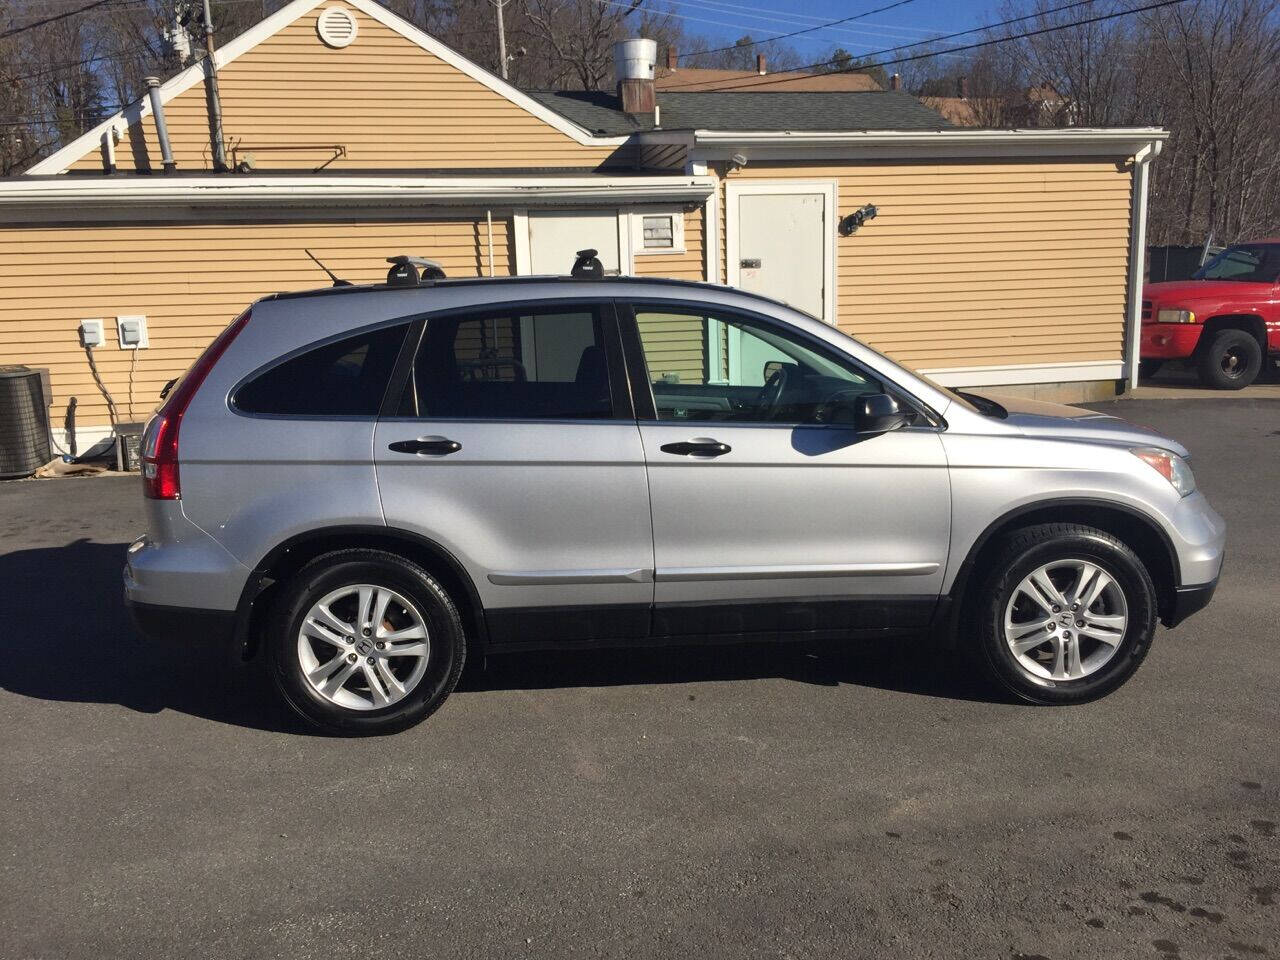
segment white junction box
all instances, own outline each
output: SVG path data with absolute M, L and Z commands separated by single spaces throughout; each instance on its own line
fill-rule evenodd
M 102 319 L 85 319 L 80 322 L 78 331 L 82 347 L 98 347 L 102 345 L 104 338 L 104 328 Z
M 121 349 L 134 349 L 147 348 L 149 344 L 147 330 L 146 317 L 141 315 L 131 315 L 129 316 L 118 316 L 116 320 L 119 345 Z

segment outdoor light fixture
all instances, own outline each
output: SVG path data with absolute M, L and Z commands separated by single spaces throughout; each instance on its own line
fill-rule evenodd
M 876 217 L 878 212 L 877 207 L 872 204 L 867 204 L 841 219 L 839 223 L 838 229 L 841 236 L 850 236 L 867 221 Z

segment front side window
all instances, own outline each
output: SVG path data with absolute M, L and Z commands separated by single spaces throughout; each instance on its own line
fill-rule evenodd
M 1256 244 L 1229 247 L 1207 263 L 1192 276 L 1195 280 L 1227 280 L 1239 282 L 1255 282 L 1272 283 L 1280 279 L 1280 244 Z
M 777 325 L 731 315 L 719 315 L 680 308 L 636 307 L 636 319 L 659 420 L 674 421 L 811 424 L 846 422 L 859 396 L 884 392 L 883 384 L 849 360 L 818 346 Z
M 452 419 L 605 419 L 614 416 L 601 310 L 591 305 L 536 309 L 515 305 L 497 311 L 428 319 L 401 410 L 403 416 Z
M 263 372 L 237 389 L 232 404 L 244 413 L 290 416 L 377 416 L 398 355 L 410 325 L 404 323 L 360 333 L 310 349 Z

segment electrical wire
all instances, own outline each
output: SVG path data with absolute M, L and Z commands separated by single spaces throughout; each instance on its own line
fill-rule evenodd
M 939 31 L 916 29 L 908 33 L 906 28 L 901 29 L 885 24 L 864 24 L 858 27 L 840 27 L 828 28 L 822 23 L 822 29 L 829 29 L 834 33 L 849 35 L 847 43 L 857 38 L 874 37 L 885 39 L 913 39 L 922 34 L 929 36 Z M 724 10 L 724 5 L 714 0 L 681 0 L 681 7 L 703 8 L 719 14 L 732 14 L 749 19 L 792 26 L 805 22 L 785 16 L 771 16 L 760 13 L 751 13 L 741 12 L 737 9 Z M 764 13 L 783 13 L 769 8 Z M 808 37 L 804 39 L 822 40 L 824 38 Z M 773 27 L 766 27 L 762 29 L 777 29 Z M 816 18 L 806 18 L 811 21 Z
M 830 22 L 824 17 L 800 14 L 769 7 L 759 7 L 753 5 L 750 9 L 764 13 L 779 15 L 775 18 L 790 23 L 813 23 L 824 24 Z M 682 6 L 689 5 L 713 8 L 720 8 L 729 12 L 741 12 L 746 15 L 743 5 L 723 0 L 679 0 Z M 924 28 L 905 25 L 874 23 L 862 23 L 866 27 L 879 27 L 906 34 L 923 34 L 928 35 L 938 33 L 937 29 Z
M 704 55 L 732 50 L 738 50 L 747 49 L 768 42 L 789 39 L 860 19 L 865 16 L 869 16 L 903 6 L 916 0 L 893 0 L 893 2 L 877 8 L 815 26 L 778 35 L 760 40 L 701 51 L 700 54 Z
M 903 57 L 865 62 L 869 58 L 933 42 L 929 41 L 897 47 L 858 56 L 859 62 L 857 69 L 863 71 L 877 67 L 883 67 L 950 55 L 1091 24 L 1182 3 L 1188 0 L 1160 0 L 1142 6 L 1093 17 L 960 46 Z M 784 77 L 775 78 L 767 76 L 728 80 L 709 87 L 705 83 L 675 84 L 664 88 L 665 93 L 685 86 L 699 86 L 700 91 L 722 91 L 763 86 L 788 80 Z M 792 68 L 803 71 L 839 65 L 841 61 L 830 59 Z M 1001 25 L 996 24 L 991 27 L 979 27 L 962 33 L 971 33 Z M 1078 0 L 1072 7 L 1094 2 L 1094 0 Z
M 24 33 L 42 26 L 63 20 L 98 8 L 117 3 L 119 0 L 96 0 L 83 7 L 53 15 L 0 33 L 0 39 L 4 39 Z

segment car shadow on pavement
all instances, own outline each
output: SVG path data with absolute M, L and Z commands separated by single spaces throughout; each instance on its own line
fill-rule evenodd
M 276 697 L 264 672 L 238 663 L 227 650 L 188 642 L 176 635 L 171 643 L 147 641 L 136 633 L 123 602 L 121 577 L 127 543 L 105 544 L 80 540 L 55 548 L 22 549 L 0 554 L 0 582 L 10 600 L 0 650 L 0 687 L 23 696 L 55 701 L 117 703 L 145 714 L 173 710 L 229 724 L 285 732 L 306 732 Z
M 279 732 L 313 733 L 281 703 L 264 670 L 237 662 L 231 651 L 173 637 L 171 642 L 147 640 L 136 634 L 123 602 L 120 576 L 127 544 L 78 541 L 56 548 L 21 549 L 0 555 L 0 580 L 11 600 L 0 650 L 0 687 L 15 694 L 52 701 L 119 704 L 142 713 L 176 711 L 224 723 Z M 469 665 L 458 692 L 780 678 L 818 685 L 851 684 L 936 697 L 989 700 L 990 692 L 969 681 L 923 639 L 841 645 L 797 643 L 630 648 L 497 655 Z

